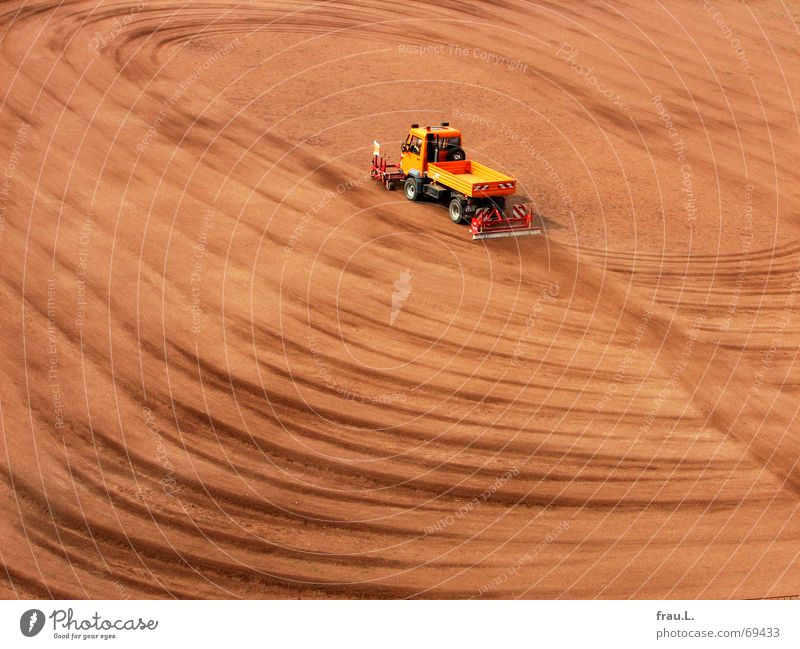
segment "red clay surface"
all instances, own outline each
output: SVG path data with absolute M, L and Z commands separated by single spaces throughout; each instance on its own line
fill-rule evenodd
M 0 595 L 7 597 L 442 597 L 615 598 L 777 597 L 800 594 L 800 437 L 798 428 L 800 285 L 797 94 L 800 76 L 798 3 L 596 3 L 367 3 L 6 3 L 2 4 L 1 209 L 0 500 Z M 476 243 L 435 204 L 412 204 L 367 179 L 373 139 L 395 157 L 409 124 L 444 121 L 464 129 L 465 148 L 476 160 L 513 174 L 545 224 L 545 236 Z

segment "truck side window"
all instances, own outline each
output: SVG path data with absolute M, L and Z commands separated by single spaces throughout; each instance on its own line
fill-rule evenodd
M 411 138 L 410 148 L 409 146 L 411 152 L 419 156 L 421 149 L 421 139 L 415 136 Z

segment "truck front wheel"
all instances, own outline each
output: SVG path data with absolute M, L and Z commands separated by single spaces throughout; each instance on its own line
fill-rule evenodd
M 449 204 L 449 214 L 452 221 L 457 224 L 465 220 L 464 214 L 465 212 L 465 203 L 460 197 L 453 197 Z
M 416 201 L 419 197 L 419 190 L 417 182 L 413 177 L 405 179 L 404 188 L 404 192 L 407 199 L 411 201 Z

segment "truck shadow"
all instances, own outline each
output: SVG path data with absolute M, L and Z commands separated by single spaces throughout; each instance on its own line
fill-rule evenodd
M 534 210 L 533 215 L 534 223 L 540 225 L 543 229 L 548 230 L 564 229 L 566 227 L 560 223 L 549 218 L 538 211 Z M 534 205 L 535 201 L 528 196 L 522 195 L 513 196 L 514 200 L 508 203 L 509 208 L 515 204 L 521 204 Z
M 534 223 L 540 225 L 545 231 L 550 230 L 564 229 L 565 226 L 558 222 L 550 219 L 538 212 L 534 212 L 534 216 L 533 219 Z

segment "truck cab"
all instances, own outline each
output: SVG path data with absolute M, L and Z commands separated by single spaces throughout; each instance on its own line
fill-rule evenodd
M 401 154 L 400 165 L 403 172 L 408 176 L 424 177 L 429 163 L 464 160 L 466 156 L 462 147 L 462 134 L 460 130 L 449 126 L 446 121 L 437 126 L 431 126 L 421 127 L 417 124 L 413 124 L 401 148 Z

